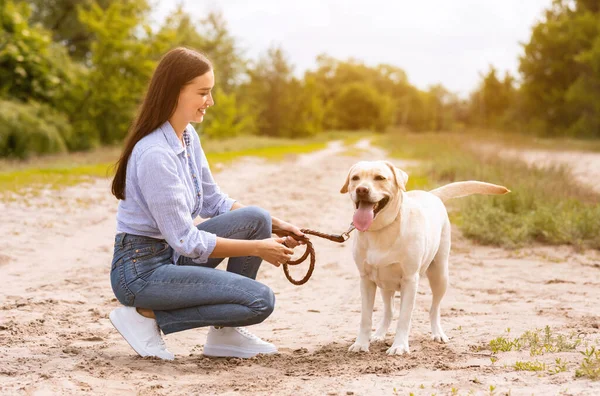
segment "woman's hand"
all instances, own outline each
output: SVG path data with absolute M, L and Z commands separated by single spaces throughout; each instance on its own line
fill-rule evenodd
M 298 236 L 306 236 L 299 228 L 287 222 L 279 220 L 276 224 L 274 222 L 273 232 L 280 237 L 284 237 L 286 235 L 278 231 L 287 231 L 292 233 Z M 292 249 L 297 246 L 306 243 L 303 241 L 298 241 L 292 237 L 285 237 L 285 244 Z
M 292 248 L 287 247 L 283 244 L 286 238 L 270 238 L 259 241 L 258 253 L 257 255 L 266 261 L 278 267 L 282 264 L 285 263 L 291 259 L 293 252 Z

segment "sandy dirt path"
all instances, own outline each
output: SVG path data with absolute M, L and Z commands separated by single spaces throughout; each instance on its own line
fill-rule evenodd
M 116 200 L 109 194 L 109 181 L 101 180 L 55 192 L 43 192 L 39 197 L 0 204 L 0 394 L 78 394 L 89 391 L 94 394 L 199 394 L 332 395 L 451 394 L 454 387 L 461 394 L 489 394 L 490 386 L 496 386 L 495 394 L 600 394 L 600 382 L 573 378 L 582 356 L 576 351 L 529 357 L 529 351 L 502 353 L 494 364 L 484 346 L 510 328 L 512 337 L 548 325 L 557 334 L 577 333 L 584 344 L 599 345 L 600 259 L 598 252 L 575 253 L 571 249 L 539 247 L 513 251 L 473 245 L 454 231 L 450 273 L 452 281 L 442 307 L 442 322 L 451 342 L 443 346 L 430 341 L 428 310 L 432 296 L 425 278 L 420 284 L 410 337 L 411 355 L 390 358 L 384 353 L 393 338 L 393 331 L 383 343 L 372 344 L 370 353 L 357 355 L 346 352 L 357 332 L 360 312 L 359 276 L 352 260 L 350 242 L 339 244 L 313 238 L 317 254 L 317 267 L 310 282 L 300 287 L 289 284 L 280 269 L 264 263 L 257 278 L 274 289 L 277 297 L 276 310 L 267 321 L 250 329 L 258 335 L 278 345 L 281 354 L 249 359 L 207 359 L 201 353 L 207 330 L 197 329 L 168 335 L 164 338 L 177 360 L 170 362 L 138 357 L 110 324 L 107 314 L 118 305 L 110 287 L 109 274 L 115 230 Z M 283 163 L 270 163 L 255 159 L 242 159 L 221 169 L 215 177 L 223 190 L 246 205 L 260 205 L 276 215 L 300 226 L 333 233 L 344 232 L 354 213 L 348 197 L 338 193 L 350 165 L 361 159 L 385 159 L 385 154 L 361 141 L 349 154 L 339 142 L 318 153 L 286 158 Z M 566 360 L 568 371 L 554 375 L 514 370 L 514 362 L 539 360 L 553 366 L 556 358 Z M 382 305 L 378 295 L 374 323 L 378 323 Z

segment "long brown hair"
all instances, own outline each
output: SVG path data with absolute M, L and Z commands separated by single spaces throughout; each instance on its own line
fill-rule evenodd
M 112 184 L 112 194 L 118 199 L 125 200 L 125 193 L 126 173 L 128 161 L 136 143 L 149 134 L 169 119 L 175 110 L 181 89 L 185 85 L 195 78 L 211 70 L 213 65 L 206 56 L 194 50 L 182 47 L 178 47 L 171 50 L 162 57 L 152 77 L 142 104 L 139 109 L 137 115 L 128 132 L 125 145 L 119 160 L 114 165 L 117 169 Z

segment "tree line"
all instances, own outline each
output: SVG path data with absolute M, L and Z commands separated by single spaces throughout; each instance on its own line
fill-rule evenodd
M 356 59 L 340 60 L 323 54 L 318 56 L 316 69 L 306 71 L 301 78 L 296 76 L 283 48 L 274 46 L 258 59 L 247 59 L 219 13 L 210 13 L 198 21 L 179 7 L 159 26 L 152 29 L 150 22 L 151 5 L 147 0 L 0 0 L 0 157 L 26 157 L 33 154 L 85 150 L 104 145 L 117 144 L 123 140 L 158 60 L 167 50 L 180 45 L 200 50 L 213 61 L 216 78 L 214 94 L 216 103 L 198 129 L 205 137 L 224 138 L 245 134 L 253 134 L 277 137 L 307 137 L 328 130 L 363 130 L 384 131 L 394 126 L 414 131 L 462 130 L 473 127 L 515 131 L 528 134 L 585 138 L 600 138 L 600 4 L 594 0 L 555 0 L 535 26 L 519 60 L 519 75 L 502 74 L 492 66 L 481 77 L 478 87 L 465 99 L 436 84 L 423 91 L 411 84 L 400 66 L 384 64 L 369 66 Z

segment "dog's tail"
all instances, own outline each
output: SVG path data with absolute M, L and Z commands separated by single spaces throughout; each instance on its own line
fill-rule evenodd
M 511 192 L 506 187 L 488 183 L 476 181 L 464 181 L 462 182 L 454 182 L 430 191 L 433 194 L 439 197 L 444 202 L 450 199 L 463 197 L 475 194 L 494 195 L 501 195 Z

